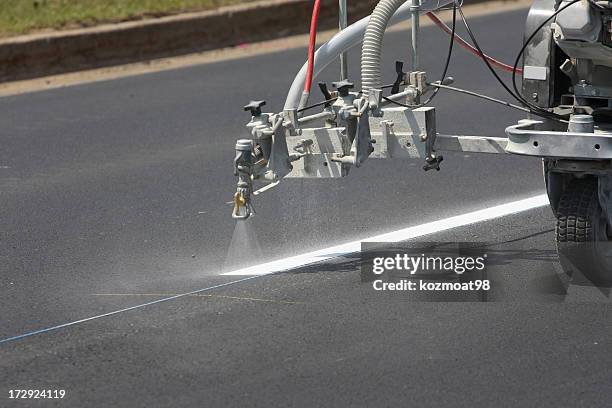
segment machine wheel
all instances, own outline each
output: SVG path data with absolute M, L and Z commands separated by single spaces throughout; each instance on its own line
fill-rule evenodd
M 590 178 L 574 179 L 568 183 L 560 198 L 557 213 L 556 238 L 559 255 L 565 272 L 576 278 L 576 271 L 590 281 L 598 285 L 608 285 L 612 283 L 612 243 L 609 232 L 608 219 L 599 202 L 597 178 Z

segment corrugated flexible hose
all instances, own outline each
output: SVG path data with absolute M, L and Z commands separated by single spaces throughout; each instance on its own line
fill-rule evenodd
M 371 15 L 366 30 L 363 41 L 361 61 L 361 69 L 362 89 L 365 95 L 371 89 L 380 89 L 382 85 L 381 63 L 384 34 L 391 19 L 394 14 L 407 0 L 381 0 L 375 8 Z

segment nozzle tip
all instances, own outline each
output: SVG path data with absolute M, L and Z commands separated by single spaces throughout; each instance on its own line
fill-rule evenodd
M 232 218 L 239 220 L 245 220 L 252 216 L 254 212 L 251 205 L 245 196 L 241 192 L 237 192 L 234 196 L 234 207 L 232 213 Z

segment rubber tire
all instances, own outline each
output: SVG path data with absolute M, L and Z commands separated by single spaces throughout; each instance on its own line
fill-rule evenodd
M 556 234 L 557 248 L 564 271 L 576 278 L 575 272 L 578 272 L 593 284 L 609 286 L 612 282 L 612 265 L 609 260 L 605 260 L 602 253 L 602 246 L 609 241 L 604 214 L 599 202 L 597 178 L 590 178 L 574 179 L 569 182 L 561 196 L 557 212 Z

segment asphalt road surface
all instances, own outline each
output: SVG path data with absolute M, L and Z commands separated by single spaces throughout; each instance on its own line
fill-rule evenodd
M 304 48 L 259 56 L 0 99 L 0 406 L 163 406 L 172 407 L 195 406 L 454 406 L 612 406 L 611 314 L 606 292 L 567 286 L 559 273 L 553 242 L 553 216 L 546 207 L 422 237 L 431 242 L 468 241 L 488 242 L 488 250 L 498 254 L 498 302 L 418 302 L 401 293 L 378 293 L 361 281 L 354 257 L 343 257 L 325 264 L 255 278 L 13 340 L 9 338 L 241 279 L 220 274 L 231 265 L 255 264 L 542 194 L 540 162 L 530 158 L 448 154 L 441 172 L 422 173 L 420 163 L 371 161 L 344 180 L 288 181 L 256 199 L 257 216 L 247 226 L 261 248 L 233 248 L 234 259 L 226 259 L 235 227 L 227 204 L 235 188 L 232 166 L 234 140 L 244 135 L 242 106 L 251 99 L 267 99 L 269 109 L 280 110 L 294 73 L 304 60 Z M 436 101 L 440 133 L 503 135 L 503 129 L 521 117 L 519 113 L 463 96 L 441 92 Z M 525 10 L 472 19 L 473 28 L 486 51 L 510 63 L 520 46 Z M 507 99 L 480 62 L 457 48 L 451 70 L 458 86 Z M 434 28 L 424 28 L 423 63 L 433 78 L 439 77 L 448 39 Z M 10 389 L 66 389 L 64 400 L 18 401 L 8 399 Z M 395 55 L 408 55 L 409 34 L 395 31 L 386 37 L 386 68 L 391 79 Z M 352 53 L 351 75 L 358 78 L 358 54 Z M 335 79 L 336 66 L 324 74 L 327 81 Z

